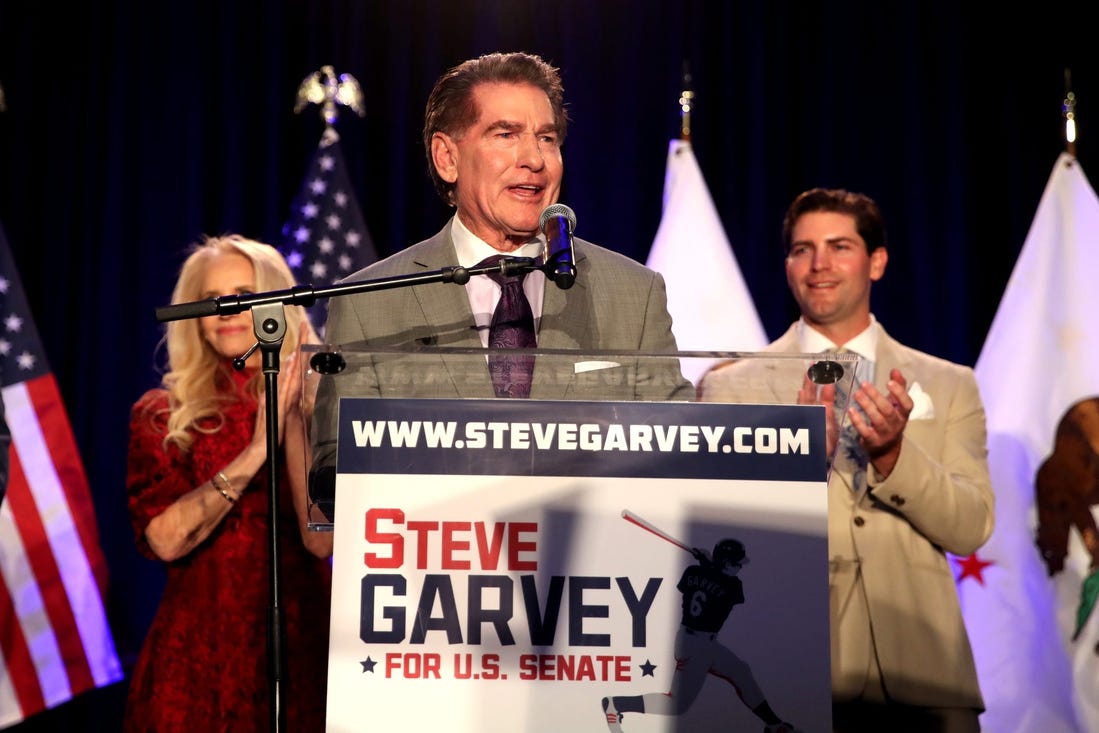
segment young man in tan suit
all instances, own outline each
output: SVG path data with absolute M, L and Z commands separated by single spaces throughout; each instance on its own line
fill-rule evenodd
M 862 371 L 846 417 L 857 433 L 848 449 L 840 448 L 828 483 L 833 731 L 918 731 L 922 733 L 977 733 L 983 704 L 971 649 L 957 598 L 953 573 L 946 552 L 966 557 L 988 540 L 994 525 L 994 502 L 988 469 L 984 412 L 973 370 L 914 350 L 893 340 L 870 313 L 870 286 L 883 276 L 888 259 L 884 223 L 876 203 L 864 195 L 840 190 L 812 189 L 795 198 L 786 215 L 783 228 L 788 283 L 802 315 L 767 351 L 807 353 L 841 349 L 858 353 Z M 745 360 L 709 372 L 698 390 L 704 401 L 746 401 L 745 385 L 768 391 L 755 399 L 786 401 L 803 386 L 778 374 L 747 379 L 744 370 L 761 368 Z

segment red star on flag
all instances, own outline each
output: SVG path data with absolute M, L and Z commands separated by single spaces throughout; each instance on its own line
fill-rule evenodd
M 984 585 L 983 570 L 996 563 L 980 559 L 976 552 L 964 558 L 955 557 L 954 561 L 961 571 L 956 580 L 957 583 L 961 583 L 965 578 L 970 577 L 974 578 L 979 584 Z

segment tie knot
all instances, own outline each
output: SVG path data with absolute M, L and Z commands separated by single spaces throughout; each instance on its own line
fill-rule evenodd
M 528 272 L 506 273 L 499 270 L 484 274 L 502 286 L 507 283 L 522 282 Z M 484 259 L 475 265 L 476 268 L 498 266 L 501 261 L 507 257 L 507 255 L 494 255 Z

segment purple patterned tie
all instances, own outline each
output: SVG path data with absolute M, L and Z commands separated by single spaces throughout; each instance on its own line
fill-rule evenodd
M 513 349 L 534 348 L 536 344 L 533 313 L 522 286 L 526 273 L 506 275 L 498 271 L 485 274 L 502 286 L 501 296 L 492 318 L 488 344 L 492 349 Z M 533 355 L 489 355 L 488 365 L 497 397 L 528 398 L 530 393 L 534 359 Z M 477 267 L 495 265 L 503 256 L 497 255 L 478 263 Z

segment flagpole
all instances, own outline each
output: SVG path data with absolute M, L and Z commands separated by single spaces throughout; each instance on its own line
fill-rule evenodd
M 1064 72 L 1065 84 L 1065 97 L 1062 104 L 1062 110 L 1065 121 L 1065 132 L 1066 152 L 1074 158 L 1076 157 L 1076 137 L 1075 110 L 1076 98 L 1072 90 L 1071 77 L 1071 69 L 1066 68 Z
M 340 106 L 348 107 L 360 116 L 364 116 L 361 88 L 353 76 L 346 74 L 337 75 L 330 65 L 304 78 L 298 89 L 294 111 L 300 114 L 310 103 L 319 105 L 324 127 L 282 229 L 279 247 L 297 281 L 327 283 L 343 279 L 377 261 L 379 257 L 362 212 L 341 147 L 341 137 L 336 130 Z M 328 304 L 323 302 L 307 310 L 311 324 L 323 338 Z
M 678 133 L 668 141 L 661 219 L 645 264 L 663 277 L 678 350 L 682 352 L 759 350 L 765 347 L 768 341 L 749 290 L 738 265 L 718 211 L 693 150 L 693 125 L 695 97 L 688 65 L 684 60 L 678 101 L 680 117 Z M 719 361 L 717 357 L 708 359 L 684 359 L 681 363 L 686 377 L 696 384 Z
M 287 300 L 278 298 L 258 299 L 240 309 L 251 309 L 257 341 L 247 353 L 234 360 L 234 368 L 242 370 L 248 357 L 259 347 L 261 353 L 266 395 L 266 442 L 269 500 L 269 543 L 270 563 L 267 653 L 268 657 L 269 727 L 273 733 L 284 731 L 287 724 L 286 688 L 283 682 L 286 668 L 285 621 L 282 614 L 279 540 L 278 423 L 278 381 L 280 353 L 286 329 L 285 306 L 301 296 L 296 288 L 294 298 Z M 299 86 L 294 111 L 299 114 L 308 104 L 319 104 L 326 127 L 325 132 L 335 134 L 334 125 L 338 118 L 338 105 L 348 106 L 360 116 L 364 115 L 361 87 L 356 79 L 348 74 L 336 75 L 332 66 L 327 65 L 306 77 Z
M 688 65 L 686 61 L 684 62 L 683 87 L 679 101 L 681 112 L 680 140 L 688 143 L 691 142 L 691 116 L 694 93 L 691 88 L 692 78 L 688 70 Z
M 1099 604 L 1099 550 L 1096 546 L 1096 538 L 1093 524 L 1090 528 L 1085 524 L 1078 524 L 1077 527 L 1086 550 L 1090 555 L 1090 562 L 1087 562 L 1081 585 L 1071 641 L 1083 648 L 1091 647 L 1099 655 L 1099 643 L 1094 637 L 1089 642 L 1080 640 L 1089 620 Z M 1075 95 L 1072 90 L 1071 69 L 1065 68 L 1065 97 L 1062 107 L 1065 125 L 1066 152 L 1075 159 L 1076 152 Z M 1074 688 L 1080 688 L 1080 680 L 1089 677 L 1084 664 L 1074 664 Z M 1090 712 L 1084 712 L 1086 706 L 1080 705 L 1079 714 L 1091 718 L 1094 724 L 1096 715 L 1094 707 L 1090 708 Z M 1078 689 L 1078 697 L 1084 699 L 1092 699 L 1090 691 L 1085 689 L 1081 693 Z M 1077 402 L 1066 416 L 1073 410 L 1082 404 Z M 1080 721 L 1086 725 L 1089 721 Z

